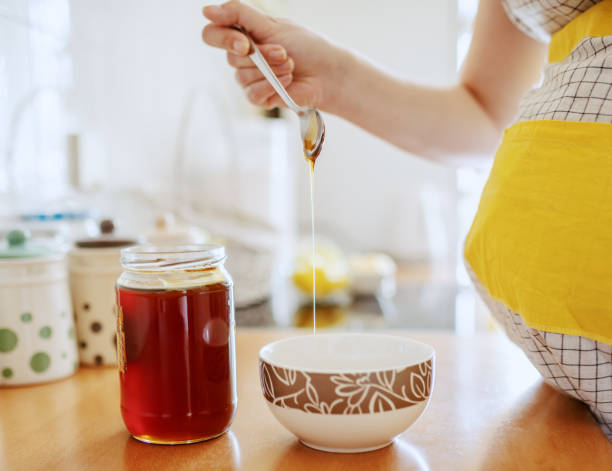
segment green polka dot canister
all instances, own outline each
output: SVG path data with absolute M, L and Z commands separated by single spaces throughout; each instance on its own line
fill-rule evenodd
M 79 356 L 81 364 L 96 366 L 114 366 L 117 362 L 116 344 L 115 283 L 122 271 L 120 260 L 120 249 L 136 244 L 136 240 L 114 236 L 114 224 L 109 220 L 103 220 L 100 225 L 100 237 L 77 240 L 74 248 L 69 254 L 70 286 L 75 315 Z
M 28 240 L 27 232 L 13 229 L 0 243 L 0 386 L 14 386 L 45 382 L 69 376 L 75 372 L 78 356 L 77 352 L 65 254 L 46 246 L 36 245 Z

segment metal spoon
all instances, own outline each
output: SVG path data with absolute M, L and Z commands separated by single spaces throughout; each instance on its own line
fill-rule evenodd
M 325 135 L 325 126 L 320 112 L 316 108 L 298 106 L 289 95 L 263 56 L 250 35 L 244 28 L 238 25 L 233 25 L 232 28 L 242 33 L 249 39 L 252 51 L 249 55 L 250 58 L 285 103 L 287 107 L 296 113 L 300 122 L 300 126 L 301 136 L 304 143 L 304 153 L 307 158 L 314 161 L 321 151 Z

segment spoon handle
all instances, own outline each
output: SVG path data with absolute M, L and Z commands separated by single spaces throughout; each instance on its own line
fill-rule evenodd
M 253 52 L 249 56 L 252 61 L 261 72 L 288 107 L 297 113 L 304 111 L 293 100 L 283 86 L 263 56 L 250 35 L 244 28 L 238 25 L 233 25 L 232 28 L 244 34 L 249 39 L 251 46 Z

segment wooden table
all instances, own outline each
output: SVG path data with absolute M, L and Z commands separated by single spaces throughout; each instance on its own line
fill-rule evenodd
M 157 469 L 244 470 L 423 470 L 597 470 L 612 469 L 612 446 L 595 424 L 585 407 L 544 385 L 520 352 L 499 334 L 481 334 L 464 338 L 445 333 L 395 332 L 400 335 L 408 335 L 433 345 L 437 352 L 435 387 L 430 405 L 424 416 L 389 447 L 365 454 L 332 454 L 312 450 L 302 445 L 276 421 L 266 407 L 259 388 L 256 352 L 266 343 L 296 332 L 242 329 L 237 336 L 237 365 L 239 408 L 230 433 L 210 442 L 172 447 L 143 444 L 130 438 L 122 423 L 119 411 L 118 377 L 114 369 L 83 368 L 72 378 L 45 385 L 0 390 L 0 470 L 153 470 Z

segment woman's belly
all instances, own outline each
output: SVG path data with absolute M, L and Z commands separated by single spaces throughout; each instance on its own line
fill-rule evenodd
M 612 344 L 612 124 L 604 123 L 539 120 L 521 122 L 508 129 L 497 153 L 492 171 L 483 193 L 477 214 L 466 240 L 465 259 L 491 296 L 521 315 L 530 326 L 544 330 L 589 337 Z

